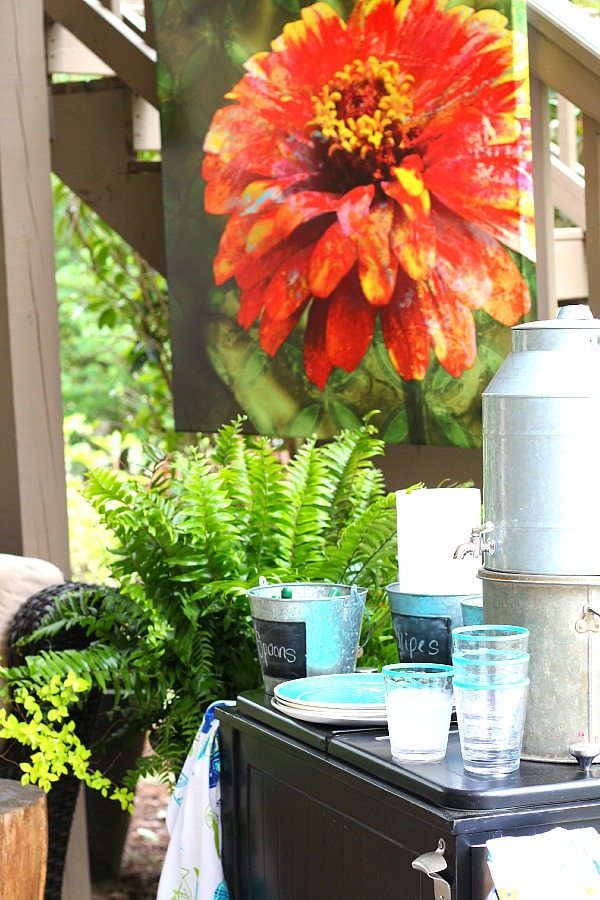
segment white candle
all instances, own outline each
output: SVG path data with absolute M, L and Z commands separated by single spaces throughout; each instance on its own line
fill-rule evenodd
M 468 557 L 454 560 L 453 555 L 458 545 L 469 540 L 472 529 L 481 523 L 481 492 L 475 488 L 453 488 L 427 489 L 396 491 L 399 582 L 398 590 L 402 593 L 422 595 L 460 595 L 481 593 L 481 584 L 476 575 L 483 561 L 479 558 Z

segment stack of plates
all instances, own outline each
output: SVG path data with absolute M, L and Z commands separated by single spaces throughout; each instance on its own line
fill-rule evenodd
M 318 724 L 353 725 L 386 725 L 384 680 L 382 673 L 350 673 L 346 674 L 314 676 L 289 681 L 276 685 L 271 703 L 275 709 L 293 718 Z

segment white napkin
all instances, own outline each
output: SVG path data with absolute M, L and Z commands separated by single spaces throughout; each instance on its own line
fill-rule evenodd
M 587 900 L 600 897 L 600 836 L 593 827 L 569 830 L 559 827 L 547 832 L 528 836 L 495 838 L 487 841 L 488 865 L 500 900 L 579 900 Z
M 167 824 L 170 840 L 160 877 L 157 900 L 173 900 L 186 897 L 207 900 L 227 900 L 229 893 L 224 880 L 221 859 L 220 758 L 218 735 L 219 723 L 214 716 L 215 706 L 233 705 L 233 701 L 220 701 L 209 705 L 178 780 L 167 810 Z

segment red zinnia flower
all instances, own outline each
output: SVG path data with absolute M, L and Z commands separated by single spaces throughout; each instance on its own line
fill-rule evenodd
M 302 10 L 302 20 L 287 24 L 268 52 L 255 54 L 246 64 L 246 73 L 226 97 L 235 102 L 216 111 L 204 144 L 205 207 L 209 213 L 229 215 L 213 268 L 218 285 L 233 277 L 240 288 L 239 323 L 246 329 L 260 317 L 260 345 L 273 356 L 308 308 L 304 343 L 306 376 L 322 390 L 333 367 L 354 371 L 371 343 L 379 314 L 383 337 L 393 366 L 404 379 L 422 379 L 427 371 L 431 347 L 443 367 L 455 377 L 474 364 L 476 349 L 473 309 L 483 309 L 502 324 L 513 325 L 529 308 L 529 295 L 521 274 L 504 246 L 529 253 L 532 229 L 529 126 L 524 95 L 525 45 L 520 35 L 506 28 L 506 19 L 497 12 L 456 6 L 448 10 L 443 0 L 358 0 L 347 24 L 322 1 Z

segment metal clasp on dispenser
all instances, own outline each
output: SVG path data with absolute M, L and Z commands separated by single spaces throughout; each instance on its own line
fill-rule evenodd
M 434 900 L 452 900 L 451 885 L 444 879 L 439 877 L 439 873 L 443 871 L 447 868 L 447 863 L 444 855 L 446 847 L 445 841 L 440 837 L 436 851 L 428 852 L 417 857 L 412 863 L 412 867 L 417 870 L 424 873 L 433 880 Z
M 491 556 L 495 553 L 496 544 L 493 539 L 485 539 L 485 535 L 493 531 L 494 527 L 493 523 L 488 521 L 482 525 L 472 528 L 469 541 L 458 546 L 454 552 L 453 559 L 463 559 L 468 556 L 477 557 L 482 556 L 485 551 Z
M 596 633 L 600 633 L 600 612 L 598 612 L 586 604 L 582 608 L 581 614 L 575 623 L 575 631 L 580 634 L 589 632 Z

